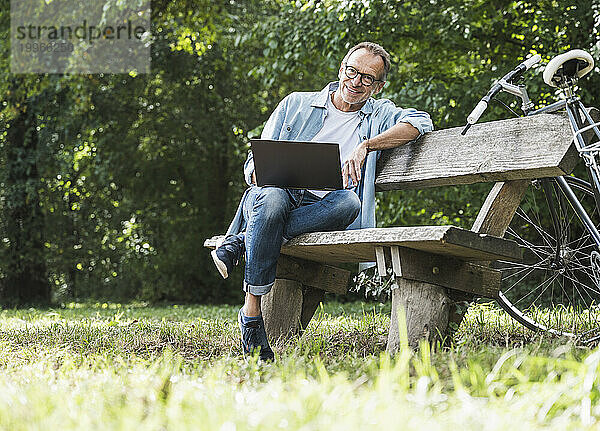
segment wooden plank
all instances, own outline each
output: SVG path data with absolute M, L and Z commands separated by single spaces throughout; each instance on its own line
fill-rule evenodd
M 435 340 L 442 341 L 448 332 L 450 301 L 447 296 L 444 288 L 434 285 L 398 277 L 394 280 L 398 287 L 392 290 L 392 309 L 386 351 L 390 354 L 397 354 L 403 347 L 400 335 L 401 325 L 405 325 L 408 347 L 415 349 L 419 346 L 420 341 L 424 339 L 434 344 Z
M 530 183 L 530 180 L 516 180 L 512 181 L 496 183 L 488 195 L 483 205 L 471 230 L 480 233 L 485 233 L 499 237 L 503 237 Z
M 320 289 L 316 289 L 309 287 L 303 287 L 303 297 L 301 317 L 300 316 L 301 330 L 306 329 L 320 304 L 324 299 L 325 295 L 324 291 Z
M 398 277 L 402 276 L 402 272 L 401 265 L 399 247 L 397 246 L 393 246 L 389 249 L 391 249 L 391 253 L 392 265 L 394 275 Z
M 282 248 L 280 253 L 309 261 L 330 263 L 371 262 L 376 260 L 375 246 L 389 247 L 394 245 L 452 257 L 469 261 L 500 260 L 521 261 L 522 253 L 515 241 L 478 233 L 452 226 L 417 226 L 411 227 L 378 228 L 327 232 L 319 232 L 303 234 L 291 240 Z M 205 241 L 205 246 L 212 248 L 219 237 L 214 237 Z
M 328 232 L 309 233 L 298 236 L 282 247 L 281 253 L 310 260 L 335 263 L 348 262 L 371 262 L 376 260 L 375 247 L 382 246 L 387 247 L 395 245 L 454 257 L 464 260 L 478 261 L 485 260 L 521 260 L 521 251 L 516 242 L 487 235 L 482 235 L 463 229 L 451 226 L 418 226 L 412 227 L 379 228 Z
M 383 152 L 378 162 L 376 185 L 378 191 L 398 189 L 404 189 L 485 182 L 527 179 L 563 175 L 570 173 L 579 159 L 576 151 L 572 145 L 572 138 L 566 114 L 542 114 L 534 116 L 475 124 L 464 137 L 460 134 L 462 127 L 430 132 L 418 141 Z
M 500 271 L 452 258 L 409 249 L 401 248 L 400 253 L 403 278 L 436 285 L 489 298 L 497 298 L 501 280 Z
M 276 345 L 299 332 L 300 328 L 303 298 L 302 285 L 296 281 L 279 279 L 275 283 L 269 293 L 261 296 L 261 308 L 267 335 Z
M 338 294 L 346 294 L 348 290 L 348 284 L 351 272 L 347 270 L 316 262 L 283 255 L 278 260 L 276 279 L 288 279 L 297 281 L 306 286 Z
M 375 251 L 376 259 L 378 274 L 380 277 L 384 277 L 387 275 L 387 271 L 383 247 L 375 247 Z

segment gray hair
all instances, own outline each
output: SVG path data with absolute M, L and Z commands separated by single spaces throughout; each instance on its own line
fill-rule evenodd
M 369 42 L 365 41 L 358 44 L 349 49 L 343 60 L 343 63 L 346 63 L 351 54 L 360 49 L 365 49 L 374 55 L 380 56 L 384 63 L 384 69 L 383 76 L 380 78 L 385 81 L 387 75 L 390 69 L 391 65 L 390 55 L 383 47 L 378 44 L 373 42 Z

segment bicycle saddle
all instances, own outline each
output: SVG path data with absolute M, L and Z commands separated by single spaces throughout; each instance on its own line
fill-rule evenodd
M 543 76 L 545 83 L 552 87 L 557 87 L 566 84 L 573 78 L 580 78 L 590 72 L 594 65 L 594 60 L 590 54 L 580 49 L 574 49 L 562 54 L 555 56 L 547 65 L 544 71 Z

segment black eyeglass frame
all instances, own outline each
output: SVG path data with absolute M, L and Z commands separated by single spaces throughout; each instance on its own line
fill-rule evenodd
M 354 67 L 346 64 L 344 70 L 346 77 L 350 79 L 354 79 L 357 75 L 360 75 L 360 81 L 364 86 L 368 87 L 372 86 L 375 82 L 385 82 L 384 80 L 376 79 L 373 75 L 360 72 Z M 350 69 L 355 72 L 352 77 L 349 75 L 348 70 L 349 68 Z M 370 83 L 365 82 L 364 79 L 366 78 L 371 78 L 373 81 Z

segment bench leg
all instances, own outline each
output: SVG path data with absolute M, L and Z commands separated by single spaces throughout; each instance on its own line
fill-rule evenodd
M 261 297 L 261 307 L 266 331 L 270 339 L 275 341 L 295 335 L 299 331 L 303 297 L 301 283 L 295 281 L 283 279 L 276 279 L 275 283 L 269 293 Z
M 304 286 L 300 282 L 284 279 L 277 279 L 270 293 L 261 297 L 261 305 L 265 328 L 270 340 L 277 342 L 285 340 L 300 333 L 308 325 L 324 295 L 322 290 Z
M 392 309 L 390 327 L 386 352 L 393 354 L 399 351 L 401 345 L 399 325 L 404 323 L 399 320 L 399 310 L 403 309 L 406 321 L 408 345 L 412 348 L 418 347 L 419 341 L 425 338 L 431 342 L 442 339 L 448 334 L 450 304 L 451 302 L 447 295 L 445 288 L 431 284 L 395 277 L 395 284 L 392 291 Z
M 301 316 L 301 328 L 302 330 L 306 329 L 319 305 L 324 299 L 325 293 L 323 290 L 305 286 L 303 292 L 303 300 Z

